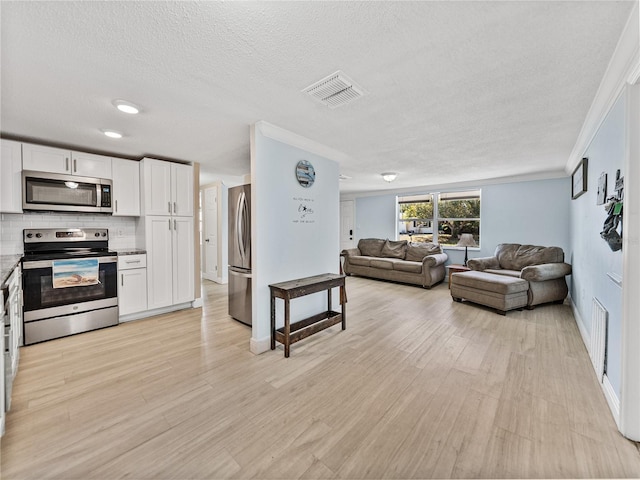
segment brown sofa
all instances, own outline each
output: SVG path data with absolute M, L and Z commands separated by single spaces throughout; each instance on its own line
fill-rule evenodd
M 467 264 L 472 272 L 454 273 L 452 277 L 451 294 L 454 300 L 466 299 L 505 311 L 514 308 L 528 307 L 532 308 L 536 305 L 552 302 L 563 302 L 568 292 L 565 277 L 572 273 L 571 265 L 564 263 L 564 253 L 561 248 L 514 244 L 500 244 L 496 248 L 494 256 L 481 258 L 470 259 Z M 519 292 L 522 296 L 526 289 L 526 302 L 517 298 Z M 504 281 L 504 277 L 511 277 L 512 281 Z M 489 297 L 505 297 L 498 299 Z
M 440 246 L 432 243 L 409 243 L 405 241 L 394 241 L 372 238 L 359 240 L 357 248 L 344 250 L 340 253 L 344 260 L 343 265 L 345 274 L 350 275 L 354 274 L 374 278 L 418 285 L 428 289 L 443 280 L 445 276 L 445 269 L 444 265 L 448 257 L 442 250 Z

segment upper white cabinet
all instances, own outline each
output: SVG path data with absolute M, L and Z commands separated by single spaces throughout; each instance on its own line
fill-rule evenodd
M 140 162 L 117 158 L 112 158 L 112 182 L 113 216 L 140 216 Z
M 112 171 L 112 158 L 110 157 L 100 155 L 71 151 L 72 167 L 72 174 L 81 176 L 107 179 L 111 179 Z
M 22 162 L 24 170 L 31 170 L 45 172 L 67 174 L 90 177 L 111 179 L 111 157 L 67 150 L 58 148 L 44 146 L 24 143 L 22 146 Z
M 22 201 L 21 178 L 22 162 L 21 143 L 2 139 L 1 142 L 0 165 L 0 212 L 7 213 L 22 213 Z
M 143 206 L 142 210 L 145 215 L 158 215 L 193 216 L 194 212 L 193 175 L 193 166 L 147 158 L 144 158 L 142 162 Z

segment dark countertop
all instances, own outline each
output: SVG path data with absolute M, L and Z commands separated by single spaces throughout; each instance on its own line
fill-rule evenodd
M 119 256 L 122 255 L 130 255 L 147 254 L 146 250 L 137 248 L 124 248 L 120 249 L 112 249 L 112 251 L 116 251 Z
M 0 255 L 0 288 L 4 289 L 6 287 L 6 283 L 9 277 L 22 258 L 22 254 L 14 254 L 12 255 Z

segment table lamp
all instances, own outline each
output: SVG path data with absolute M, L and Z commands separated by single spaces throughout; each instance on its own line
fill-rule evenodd
M 464 266 L 467 266 L 468 256 L 468 247 L 473 247 L 477 245 L 471 233 L 463 233 L 460 238 L 456 246 L 465 247 L 465 253 Z

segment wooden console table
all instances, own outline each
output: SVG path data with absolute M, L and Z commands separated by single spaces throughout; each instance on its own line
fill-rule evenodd
M 346 330 L 345 291 L 345 275 L 328 273 L 269 285 L 271 292 L 271 350 L 275 349 L 276 341 L 284 345 L 284 355 L 286 359 L 290 356 L 290 345 L 318 332 L 342 322 L 342 330 Z M 319 292 L 327 290 L 327 310 L 291 324 L 290 319 L 290 300 L 296 298 Z M 282 298 L 284 302 L 284 326 L 278 329 L 275 328 L 275 298 Z M 331 290 L 336 287 L 340 287 L 341 312 L 332 311 L 332 299 Z

